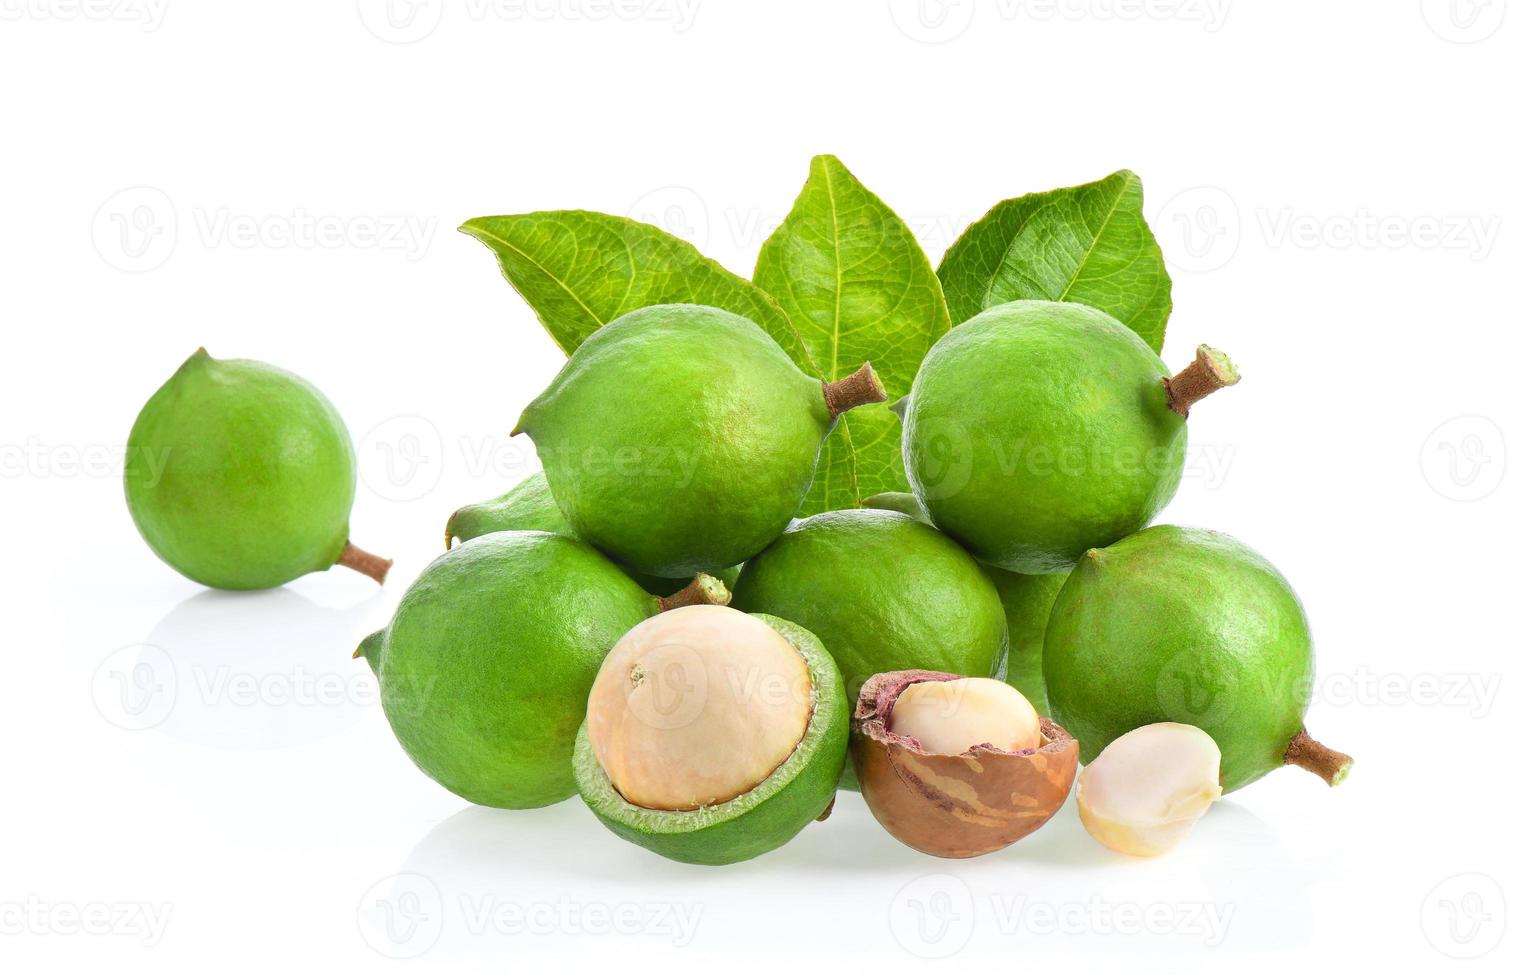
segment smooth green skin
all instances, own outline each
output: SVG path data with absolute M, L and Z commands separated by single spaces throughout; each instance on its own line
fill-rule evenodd
M 505 530 L 539 530 L 575 537 L 575 532 L 554 501 L 543 473 L 537 472 L 524 479 L 505 494 L 489 500 L 459 508 L 449 519 L 445 530 L 446 546 L 451 546 L 456 539 L 462 543 L 489 533 Z
M 777 536 L 798 509 L 811 482 L 821 445 L 833 425 L 820 381 L 801 372 L 777 344 L 749 319 L 711 307 L 665 304 L 628 313 L 592 334 L 575 352 L 549 388 L 528 406 L 516 428 L 534 438 L 553 495 L 578 535 L 624 565 L 655 576 L 679 578 L 745 561 Z
M 1219 532 L 1162 525 L 1153 527 L 1083 557 L 1056 600 L 1045 639 L 1044 668 L 1054 718 L 1079 740 L 1082 760 L 1089 763 L 1116 737 L 1148 723 L 1170 721 L 1195 725 L 1210 733 L 1222 752 L 1221 776 L 1224 792 L 1234 791 L 1282 765 L 1289 742 L 1302 728 L 1313 676 L 1313 650 L 1304 611 L 1295 593 L 1277 570 L 1257 553 Z
M 983 564 L 983 569 L 996 586 L 1005 614 L 1009 640 L 1006 681 L 1028 699 L 1043 717 L 1051 716 L 1042 666 L 1042 654 L 1045 630 L 1054 601 L 1067 578 L 1067 573 L 1044 575 L 1026 575 Z M 877 494 L 863 501 L 864 506 L 903 513 L 927 524 L 932 523 L 912 493 L 894 491 Z
M 377 672 L 385 715 L 404 750 L 425 773 L 455 794 L 480 805 L 518 809 L 550 805 L 576 792 L 571 760 L 575 735 L 584 717 L 586 700 L 603 657 L 626 631 L 658 611 L 657 601 L 590 546 L 565 537 L 539 531 L 505 531 L 470 540 L 433 561 L 402 598 L 389 628 L 365 641 L 359 651 Z
M 445 533 L 447 548 L 457 539 L 462 542 L 493 532 L 507 530 L 542 530 L 580 539 L 553 499 L 543 472 L 528 476 L 505 495 L 461 508 L 450 517 Z M 647 591 L 658 596 L 669 596 L 687 585 L 690 579 L 671 579 L 648 575 L 625 569 L 630 576 Z M 739 571 L 737 566 L 713 574 L 731 588 L 737 579 Z
M 1168 407 L 1165 365 L 1135 333 L 1108 315 L 1078 304 L 1020 300 L 989 309 L 956 328 L 939 341 L 922 364 L 904 415 L 904 457 L 910 485 L 937 527 L 961 541 L 983 561 L 1018 573 L 1041 574 L 1068 570 L 1087 549 L 1107 545 L 1146 526 L 1177 491 L 1187 445 L 1185 420 Z
M 966 551 L 936 529 L 900 513 L 872 508 L 827 512 L 796 522 L 767 549 L 746 563 L 733 590 L 732 606 L 747 612 L 770 614 L 801 625 L 820 637 L 839 667 L 852 705 L 866 680 L 876 673 L 915 668 L 979 677 L 1004 677 L 1008 637 L 1003 610 L 992 582 Z M 843 785 L 855 790 L 854 774 L 847 768 Z
M 130 513 L 144 539 L 161 559 L 188 578 L 216 589 L 243 590 L 272 588 L 334 564 L 344 551 L 356 485 L 355 453 L 345 425 L 333 405 L 310 383 L 278 367 L 250 360 L 216 360 L 202 349 L 191 356 L 143 407 L 128 438 L 125 490 Z
M 1065 572 L 1043 575 L 1027 575 L 989 566 L 984 566 L 995 586 L 1004 609 L 1009 633 L 1009 648 L 1006 681 L 1028 699 L 1042 717 L 1053 717 L 1044 677 L 1043 662 L 1044 637 L 1054 603 L 1069 575 Z
M 807 662 L 814 696 L 813 710 L 806 733 L 790 757 L 757 787 L 733 800 L 692 811 L 662 811 L 631 805 L 616 791 L 595 757 L 584 724 L 576 738 L 575 769 L 579 792 L 598 819 L 618 836 L 671 859 L 690 864 L 721 865 L 747 860 L 782 846 L 823 813 L 830 804 L 845 765 L 851 708 L 836 665 L 819 639 L 805 629 L 779 618 L 758 616 L 787 639 Z

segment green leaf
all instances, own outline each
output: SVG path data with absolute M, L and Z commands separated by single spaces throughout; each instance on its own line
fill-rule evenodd
M 907 393 L 926 351 L 952 325 L 938 279 L 908 226 L 831 155 L 814 157 L 808 179 L 788 216 L 761 248 L 753 280 L 779 303 L 827 380 L 838 380 L 869 359 L 893 400 Z M 856 507 L 865 496 L 906 486 L 900 447 L 901 422 L 885 405 L 867 405 L 845 414 L 824 447 L 813 488 L 799 516 L 831 509 Z
M 992 306 L 1024 298 L 1077 302 L 1092 306 L 1127 324 L 1157 352 L 1161 350 L 1171 306 L 1171 283 L 1158 245 L 1142 214 L 1141 180 L 1130 171 L 1120 171 L 1100 181 L 1006 200 L 967 229 L 948 251 L 938 271 L 954 323 L 959 323 Z
M 585 211 L 551 211 L 470 219 L 459 229 L 482 242 L 496 254 L 502 273 L 530 306 L 563 352 L 571 353 L 593 332 L 622 314 L 654 304 L 691 303 L 713 306 L 748 317 L 762 327 L 805 370 L 816 375 L 817 369 L 782 309 L 759 288 L 699 253 L 694 246 L 653 226 L 620 217 Z

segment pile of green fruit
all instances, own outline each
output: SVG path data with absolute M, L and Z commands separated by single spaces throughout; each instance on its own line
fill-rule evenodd
M 838 788 L 860 789 L 884 828 L 925 852 L 966 857 L 1003 847 L 1045 823 L 1076 783 L 1083 822 L 1106 845 L 1133 854 L 1170 848 L 1212 800 L 1289 763 L 1339 782 L 1351 761 L 1312 740 L 1302 726 L 1314 670 L 1310 635 L 1298 597 L 1265 558 L 1220 533 L 1151 524 L 1179 487 L 1192 407 L 1240 378 L 1229 357 L 1205 346 L 1177 373 L 1160 360 L 1172 289 L 1133 174 L 1004 201 L 968 229 L 934 270 L 905 224 L 834 158 L 823 156 L 746 281 L 654 226 L 578 210 L 474 219 L 461 229 L 483 243 L 569 359 L 556 378 L 524 408 L 513 431 L 532 438 L 544 469 L 497 498 L 456 510 L 445 526 L 446 549 L 405 592 L 390 624 L 361 643 L 398 741 L 420 769 L 454 793 L 485 806 L 528 809 L 579 795 L 615 834 L 679 861 L 725 864 L 768 852 L 827 814 Z M 339 562 L 382 578 L 388 564 L 348 543 L 354 453 L 337 412 L 306 382 L 264 364 L 213 360 L 200 351 L 147 403 L 130 438 L 127 496 L 138 527 L 159 556 L 193 579 L 218 588 L 267 588 Z

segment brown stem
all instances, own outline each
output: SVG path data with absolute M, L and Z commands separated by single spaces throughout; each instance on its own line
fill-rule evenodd
M 690 605 L 727 605 L 730 599 L 730 592 L 721 580 L 706 573 L 699 573 L 689 584 L 670 596 L 658 598 L 659 611 L 663 612 Z
M 1214 392 L 1237 383 L 1240 379 L 1240 373 L 1225 353 L 1201 344 L 1197 349 L 1195 361 L 1172 377 L 1163 379 L 1171 409 L 1186 418 L 1192 405 Z
M 887 401 L 887 393 L 868 360 L 857 371 L 839 380 L 822 384 L 825 401 L 833 418 L 856 406 Z
M 346 542 L 344 549 L 336 564 L 355 570 L 370 577 L 380 584 L 384 584 L 387 573 L 393 564 L 392 560 L 379 557 L 355 546 L 350 542 Z
M 1307 730 L 1301 729 L 1290 742 L 1284 755 L 1285 763 L 1303 768 L 1321 777 L 1330 786 L 1336 786 L 1347 776 L 1353 763 L 1352 757 L 1331 749 L 1309 736 Z

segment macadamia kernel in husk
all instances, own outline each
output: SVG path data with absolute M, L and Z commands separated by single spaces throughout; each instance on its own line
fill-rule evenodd
M 917 737 L 900 731 L 905 721 L 896 718 L 907 694 L 919 686 L 963 681 L 957 675 L 920 669 L 874 674 L 863 686 L 856 705 L 852 728 L 851 757 L 862 795 L 877 821 L 898 840 L 923 852 L 944 857 L 970 857 L 1001 849 L 1037 830 L 1061 807 L 1071 788 L 1077 767 L 1078 745 L 1065 730 L 1049 719 L 1039 719 L 1036 745 L 1011 751 L 991 743 L 981 729 L 956 733 L 947 752 L 929 751 Z M 908 727 L 936 727 L 932 711 L 922 719 L 907 718 Z M 992 710 L 1001 725 L 1006 721 L 1003 710 Z M 917 714 L 910 701 L 908 715 Z
M 786 639 L 759 619 L 722 606 L 689 606 L 662 613 L 633 628 L 617 643 L 602 664 L 588 700 L 587 735 L 598 762 L 617 791 L 631 804 L 656 810 L 691 810 L 728 801 L 756 787 L 791 755 L 807 731 L 813 696 L 806 662 Z
M 1115 739 L 1078 776 L 1076 794 L 1079 816 L 1090 834 L 1104 845 L 1123 854 L 1146 857 L 1165 853 L 1180 843 L 1211 804 L 1221 796 L 1220 774 L 1221 752 L 1211 737 L 1200 728 L 1184 724 L 1165 722 L 1140 727 Z
M 889 727 L 893 733 L 915 739 L 926 752 L 944 755 L 958 755 L 980 745 L 989 745 L 1010 753 L 1037 748 L 1041 743 L 1040 718 L 1033 705 L 1016 690 L 999 679 L 964 677 L 947 681 L 924 681 L 910 685 L 899 695 L 893 707 Z

